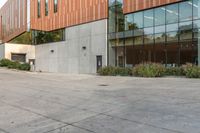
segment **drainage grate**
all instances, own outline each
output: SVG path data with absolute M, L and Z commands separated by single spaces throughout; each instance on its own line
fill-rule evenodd
M 97 86 L 108 86 L 110 85 L 104 84 L 100 84 Z

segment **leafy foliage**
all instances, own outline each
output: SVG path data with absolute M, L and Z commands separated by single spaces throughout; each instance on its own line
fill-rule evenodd
M 29 71 L 30 69 L 30 65 L 27 63 L 21 64 L 20 62 L 8 60 L 9 59 L 3 59 L 1 60 L 0 61 L 0 67 L 6 67 L 10 69 L 16 69 L 20 70 Z

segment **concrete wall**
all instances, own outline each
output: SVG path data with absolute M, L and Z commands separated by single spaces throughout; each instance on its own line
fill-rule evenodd
M 96 73 L 96 56 L 98 55 L 102 55 L 103 59 L 103 66 L 107 65 L 107 19 L 97 21 L 72 27 L 68 28 L 66 28 L 66 41 L 61 42 L 51 43 L 39 45 L 36 46 L 36 70 L 39 71 L 57 72 L 74 73 Z M 87 47 L 84 51 L 83 47 Z M 53 50 L 55 52 L 50 52 Z
M 0 59 L 6 58 L 5 57 L 5 45 L 4 44 L 0 44 Z
M 29 59 L 35 59 L 35 46 L 31 45 L 17 44 L 13 44 L 5 43 L 7 44 L 3 44 L 5 48 L 4 51 L 5 49 L 5 58 L 10 59 L 11 59 L 11 53 L 17 53 L 26 54 L 26 61 L 27 63 Z

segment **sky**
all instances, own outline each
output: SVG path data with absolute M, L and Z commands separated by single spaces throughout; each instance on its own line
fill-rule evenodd
M 4 5 L 7 0 L 0 0 L 0 8 Z

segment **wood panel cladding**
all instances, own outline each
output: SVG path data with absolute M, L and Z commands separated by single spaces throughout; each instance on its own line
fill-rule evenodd
M 124 0 L 124 6 L 123 11 L 125 14 L 137 11 L 146 9 L 159 6 L 172 3 L 177 2 L 182 0 Z
M 8 0 L 2 8 L 1 7 L 0 14 L 0 38 L 3 42 L 7 42 L 19 35 L 23 33 L 27 30 L 27 0 Z
M 66 27 L 68 27 L 81 24 L 106 18 L 108 17 L 108 0 L 58 0 L 58 12 L 54 14 L 54 0 L 49 0 L 48 5 L 49 12 L 47 17 L 46 15 L 45 17 L 45 0 L 41 0 L 41 16 L 42 17 L 38 18 L 38 5 L 37 0 L 31 0 L 31 29 L 47 31 L 50 31 Z

